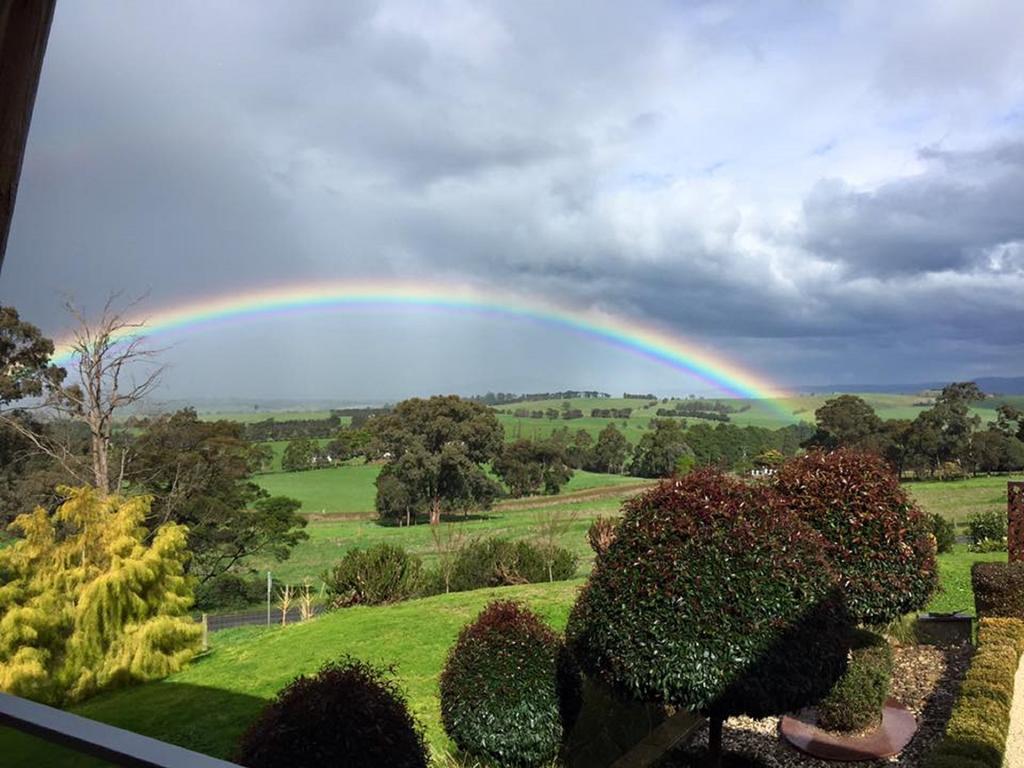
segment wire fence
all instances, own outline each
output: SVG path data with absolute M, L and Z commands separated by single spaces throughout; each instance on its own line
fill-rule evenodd
M 237 612 L 207 615 L 206 619 L 208 632 L 212 633 L 228 629 L 246 626 L 268 626 L 268 615 L 266 609 L 256 609 Z M 287 613 L 287 624 L 298 623 L 302 618 L 299 607 L 291 607 Z M 270 612 L 270 625 L 282 625 L 282 613 L 279 608 L 273 607 Z M 324 606 L 317 605 L 312 608 L 313 616 L 319 616 L 326 610 Z M 197 617 L 200 622 L 202 617 Z

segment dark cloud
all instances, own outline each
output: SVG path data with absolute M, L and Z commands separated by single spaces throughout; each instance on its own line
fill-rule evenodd
M 57 7 L 0 294 L 50 331 L 60 330 L 59 291 L 96 305 L 109 291 L 150 292 L 152 306 L 292 282 L 365 277 L 470 282 L 653 322 L 723 350 L 783 381 L 841 380 L 845 366 L 891 381 L 940 377 L 939 368 L 1019 374 L 1024 301 L 1024 101 L 1016 4 L 927 6 L 866 3 L 835 9 L 792 2 L 762 10 L 742 3 L 441 3 L 360 1 L 333 4 L 67 3 Z M 522 334 L 522 344 L 482 324 L 415 329 L 384 317 L 357 327 L 382 329 L 374 340 L 326 321 L 286 330 L 223 328 L 233 356 L 217 357 L 215 332 L 191 349 L 180 339 L 174 354 L 210 375 L 179 377 L 177 386 L 213 387 L 224 365 L 249 382 L 247 391 L 266 396 L 280 390 L 329 395 L 318 382 L 342 382 L 348 396 L 381 389 L 405 371 L 426 386 L 553 387 L 636 383 L 656 375 L 629 356 L 611 358 L 556 333 Z M 263 343 L 295 366 L 330 348 L 302 383 L 265 370 Z
M 918 153 L 927 166 L 922 173 L 861 192 L 840 180 L 821 181 L 804 203 L 805 247 L 823 259 L 840 261 L 857 274 L 887 275 L 986 269 L 992 250 L 1024 239 L 1024 141 L 1003 142 L 980 150 L 954 151 L 929 148 Z

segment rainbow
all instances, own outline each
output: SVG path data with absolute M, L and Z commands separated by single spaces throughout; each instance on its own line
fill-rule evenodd
M 435 283 L 371 282 L 346 282 L 297 284 L 203 299 L 157 310 L 144 318 L 146 335 L 162 334 L 240 317 L 253 317 L 299 311 L 361 307 L 408 307 L 450 311 L 466 311 L 537 322 L 590 337 L 648 358 L 697 378 L 721 391 L 740 398 L 769 399 L 785 397 L 788 393 L 765 378 L 739 365 L 719 352 L 710 350 L 657 326 L 594 309 L 574 309 L 491 289 Z M 69 339 L 56 343 L 53 363 L 66 365 L 73 357 Z M 136 330 L 124 332 L 121 339 L 139 334 Z

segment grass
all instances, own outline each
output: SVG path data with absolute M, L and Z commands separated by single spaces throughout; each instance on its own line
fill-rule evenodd
M 905 487 L 923 508 L 929 512 L 936 512 L 958 523 L 962 523 L 973 513 L 985 511 L 994 511 L 1005 512 L 1007 507 L 1007 481 L 1024 479 L 1021 474 L 1015 477 L 1001 476 L 971 478 L 953 481 L 935 481 L 906 483 Z
M 938 561 L 940 580 L 940 590 L 933 598 L 927 607 L 929 611 L 944 613 L 959 611 L 976 614 L 971 579 L 971 567 L 976 562 L 1006 562 L 1007 552 L 983 553 L 969 552 L 966 544 L 955 544 L 953 552 L 938 555 Z
M 285 495 L 299 500 L 302 504 L 301 512 L 308 514 L 339 514 L 350 515 L 361 514 L 374 515 L 375 481 L 381 469 L 379 464 L 347 464 L 339 467 L 301 472 L 282 472 L 262 474 L 255 477 L 255 482 L 273 495 Z M 577 471 L 562 491 L 566 493 L 625 484 L 634 484 L 641 481 L 633 477 Z
M 423 558 L 429 567 L 436 558 L 430 525 L 420 525 L 409 527 L 384 526 L 370 519 L 313 520 L 305 529 L 311 538 L 295 547 L 289 559 L 281 562 L 255 560 L 250 564 L 261 571 L 271 570 L 277 580 L 298 585 L 307 577 L 317 580 L 350 549 L 369 546 L 382 541 L 400 545 Z M 560 502 L 551 506 L 531 509 L 495 509 L 483 516 L 454 522 L 467 538 L 502 537 L 513 539 L 528 539 L 536 537 L 539 516 L 554 514 L 571 523 L 559 538 L 559 544 L 573 550 L 580 557 L 580 573 L 589 573 L 593 558 L 585 533 L 595 517 L 618 515 L 622 500 L 631 492 L 625 492 L 594 499 Z
M 297 675 L 314 672 L 324 662 L 347 655 L 390 666 L 407 695 L 411 710 L 424 726 L 428 741 L 434 751 L 452 748 L 440 724 L 438 680 L 446 655 L 462 626 L 477 615 L 494 598 L 515 598 L 528 604 L 557 629 L 563 629 L 581 581 L 484 590 L 440 596 L 383 607 L 346 609 L 307 623 L 283 628 L 247 628 L 215 634 L 212 653 L 165 680 L 97 697 L 72 710 L 79 714 L 221 758 L 229 758 L 239 737 L 267 700 Z M 51 766 L 55 768 L 99 765 L 24 736 L 0 729 L 0 751 L 4 765 Z

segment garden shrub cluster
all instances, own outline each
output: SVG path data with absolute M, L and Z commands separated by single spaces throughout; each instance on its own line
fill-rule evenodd
M 1007 518 L 1005 513 L 994 511 L 983 511 L 972 514 L 967 521 L 967 525 L 971 551 L 980 552 L 1005 551 L 1007 547 Z
M 423 583 L 423 566 L 419 557 L 409 554 L 401 547 L 386 543 L 378 543 L 365 550 L 359 549 L 350 550 L 334 568 L 325 575 L 324 579 L 333 607 L 339 607 L 359 604 L 376 605 L 400 601 L 416 595 Z
M 503 766 L 534 766 L 550 762 L 557 756 L 580 707 L 581 683 L 579 672 L 559 637 L 535 614 L 516 602 L 496 601 L 487 606 L 477 619 L 463 629 L 450 653 L 440 681 L 442 720 L 446 731 L 460 750 Z
M 938 554 L 951 552 L 956 541 L 956 529 L 953 521 L 938 513 L 931 513 L 928 517 L 932 533 L 936 541 L 936 549 Z
M 1020 657 L 1024 649 L 1024 621 L 1017 619 L 1001 619 L 983 618 L 979 625 L 979 646 L 966 676 L 946 729 L 945 736 L 925 760 L 925 768 L 1002 768 L 1009 724 L 1015 677 Z
M 973 565 L 971 573 L 977 616 L 982 617 L 992 617 L 1024 619 L 1024 563 L 980 562 Z
M 572 579 L 576 572 L 579 560 L 575 554 L 562 547 L 551 547 L 524 540 L 511 541 L 500 537 L 471 541 L 458 552 L 452 567 L 450 586 L 451 591 L 465 591 L 489 587 Z M 548 571 L 549 560 L 551 567 L 551 580 Z
M 817 705 L 818 721 L 823 728 L 835 731 L 851 731 L 860 730 L 878 722 L 890 689 L 894 662 L 892 648 L 884 637 L 865 630 L 855 630 L 847 670 L 826 697 Z
M 685 477 L 668 480 L 626 503 L 614 543 L 596 559 L 594 570 L 570 615 L 567 637 L 584 670 L 632 698 L 702 710 L 716 719 L 742 712 L 756 717 L 787 711 L 817 700 L 827 693 L 845 668 L 849 626 L 820 535 L 778 503 L 770 488 L 748 485 L 711 469 L 698 469 Z
M 858 622 L 873 624 L 885 623 L 923 606 L 937 586 L 935 547 L 927 517 L 911 500 L 888 465 L 877 455 L 846 449 L 829 452 L 815 451 L 789 461 L 778 471 L 775 486 L 783 504 L 820 533 L 825 543 L 827 556 L 842 581 L 848 609 Z
M 251 768 L 320 768 L 327 765 L 344 765 L 353 768 L 426 768 L 429 761 L 422 730 L 409 712 L 404 696 L 382 670 L 352 658 L 324 665 L 314 677 L 300 676 L 286 686 L 262 712 L 241 739 L 235 760 Z

